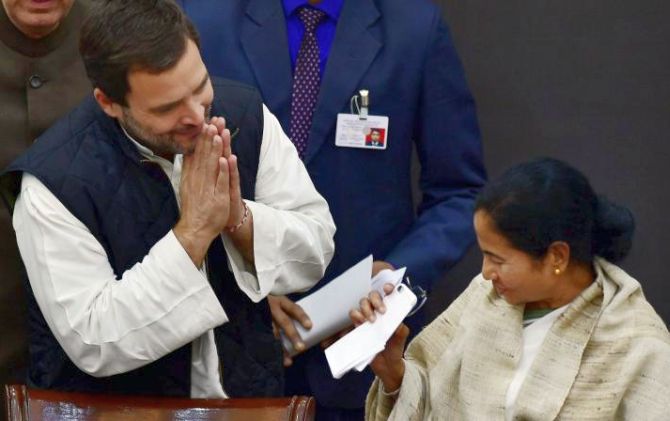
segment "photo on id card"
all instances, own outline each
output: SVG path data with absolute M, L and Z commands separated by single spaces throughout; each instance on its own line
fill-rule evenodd
M 336 146 L 380 150 L 385 150 L 388 145 L 388 116 L 376 116 L 370 115 L 365 119 L 361 119 L 358 115 L 340 113 L 337 119 L 336 138 L 335 142 Z

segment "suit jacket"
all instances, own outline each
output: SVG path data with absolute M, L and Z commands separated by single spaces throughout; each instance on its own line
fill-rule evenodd
M 322 79 L 304 162 L 319 192 L 326 198 L 337 226 L 335 255 L 319 287 L 370 253 L 397 266 L 407 266 L 412 280 L 427 289 L 452 265 L 459 259 L 473 242 L 472 213 L 474 198 L 485 180 L 480 139 L 474 104 L 448 31 L 437 7 L 427 0 L 346 0 L 337 23 L 336 32 Z M 212 74 L 239 80 L 258 87 L 266 104 L 277 117 L 287 133 L 289 128 L 292 79 L 284 12 L 280 0 L 181 0 L 182 6 L 200 31 L 204 61 Z M 370 90 L 370 114 L 389 116 L 386 150 L 342 148 L 335 145 L 336 115 L 349 112 L 350 98 L 361 89 Z M 307 370 L 312 391 L 323 405 L 361 408 L 369 382 L 356 379 L 342 390 L 345 381 L 333 382 L 321 352 L 313 351 L 316 366 Z M 423 194 L 416 218 L 412 197 L 411 162 L 414 144 L 422 167 L 420 183 Z

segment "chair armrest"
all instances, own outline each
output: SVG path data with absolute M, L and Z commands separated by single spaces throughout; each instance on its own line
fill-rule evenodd
M 23 421 L 47 419 L 67 419 L 73 421 L 82 421 L 107 419 L 112 420 L 160 419 L 195 420 L 258 421 L 275 420 L 298 421 L 314 421 L 316 403 L 312 397 L 298 396 L 280 398 L 189 399 L 183 398 L 136 396 L 76 393 L 37 389 L 30 389 L 23 385 L 8 385 L 4 388 L 7 407 L 7 418 L 11 421 Z

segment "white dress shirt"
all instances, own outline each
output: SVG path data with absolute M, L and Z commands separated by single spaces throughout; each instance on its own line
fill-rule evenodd
M 93 376 L 102 377 L 127 372 L 154 361 L 188 343 L 192 344 L 191 398 L 226 397 L 219 375 L 219 362 L 212 329 L 229 320 L 213 291 L 203 270 L 196 267 L 171 230 L 151 248 L 147 256 L 117 279 L 102 246 L 81 221 L 74 217 L 52 193 L 35 177 L 25 173 L 12 219 L 18 244 L 36 300 L 52 332 L 71 360 L 83 371 Z M 293 145 L 283 132 L 277 119 L 263 106 L 264 127 L 259 159 L 254 201 L 245 201 L 253 217 L 254 266 L 246 262 L 227 236 L 222 235 L 229 266 L 241 290 L 257 303 L 269 293 L 282 294 L 308 289 L 320 279 L 333 255 L 335 227 L 325 201 L 316 191 Z M 172 164 L 134 141 L 143 157 L 159 164 L 171 181 L 177 197 L 181 175 L 182 156 L 178 154 Z

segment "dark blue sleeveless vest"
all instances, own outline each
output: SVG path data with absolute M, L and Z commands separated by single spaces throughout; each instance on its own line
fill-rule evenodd
M 9 166 L 7 172 L 16 180 L 21 172 L 28 172 L 39 178 L 70 212 L 86 226 L 104 248 L 117 278 L 148 254 L 151 247 L 171 230 L 180 217 L 174 191 L 167 177 L 158 165 L 142 159 L 135 146 L 127 139 L 115 120 L 107 117 L 91 96 L 38 139 L 30 149 Z M 227 268 L 226 256 L 221 240 L 216 239 L 207 254 L 207 269 L 210 282 L 230 321 L 214 330 L 222 368 L 224 388 L 231 397 L 260 396 L 279 396 L 283 390 L 282 347 L 272 334 L 270 314 L 266 299 L 255 305 L 238 287 L 231 272 Z M 52 334 L 30 290 L 29 295 L 30 355 L 29 384 L 35 387 L 74 391 L 153 395 L 190 396 L 191 343 L 152 363 L 130 372 L 103 378 L 95 378 L 79 370 L 69 359 Z M 262 102 L 255 89 L 231 81 L 213 80 L 215 98 L 211 114 L 226 117 L 227 125 L 233 135 L 232 148 L 238 158 L 243 198 L 253 199 L 263 128 Z

